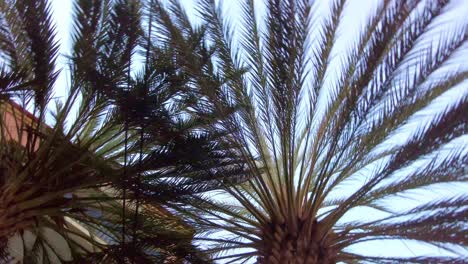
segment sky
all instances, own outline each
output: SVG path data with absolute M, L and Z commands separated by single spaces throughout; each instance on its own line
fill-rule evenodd
M 67 71 L 65 65 L 67 61 L 64 55 L 69 54 L 71 44 L 72 12 L 73 0 L 52 0 L 53 15 L 57 28 L 57 36 L 60 40 L 61 45 L 59 63 L 63 67 L 55 88 L 55 98 L 63 98 L 66 94 L 66 87 L 68 86 Z M 335 55 L 339 57 L 349 43 L 347 38 L 351 38 L 365 19 L 368 13 L 375 5 L 377 0 L 349 0 L 340 31 L 341 41 L 341 53 L 339 46 Z M 432 254 L 434 249 L 417 243 L 394 241 L 382 241 L 371 244 L 356 245 L 353 249 L 359 252 L 363 252 L 370 253 L 377 256 L 391 252 L 396 256 L 407 256 Z M 468 0 L 457 0 L 452 3 L 453 7 L 448 16 L 448 23 L 459 23 L 456 21 L 463 21 L 468 15 Z M 223 0 L 224 11 L 231 18 L 234 28 L 237 22 L 236 16 L 240 11 L 238 5 L 240 0 Z M 194 10 L 195 0 L 181 0 L 182 4 L 186 7 L 187 12 L 192 20 L 198 20 Z M 465 85 L 454 90 L 451 94 L 445 95 L 444 100 L 453 100 L 453 96 L 461 92 L 467 94 L 468 90 L 465 82 Z M 431 197 L 425 196 L 415 195 L 416 200 L 432 199 L 437 193 L 452 192 L 454 189 L 436 190 Z M 408 201 L 404 200 L 400 201 L 395 200 L 395 207 L 401 207 L 408 206 Z M 350 215 L 349 217 L 361 217 L 366 214 L 361 211 Z M 461 140 L 461 144 L 468 145 L 468 140 L 465 138 Z M 463 252 L 468 256 L 468 250 Z M 455 190 L 463 193 L 463 190 Z M 432 115 L 428 112 L 428 116 Z

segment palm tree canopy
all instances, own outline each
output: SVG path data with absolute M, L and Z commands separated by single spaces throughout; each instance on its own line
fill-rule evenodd
M 196 109 L 201 112 L 225 113 L 225 106 L 237 105 L 236 112 L 213 126 L 227 132 L 222 142 L 235 147 L 244 160 L 250 180 L 238 186 L 226 181 L 222 200 L 199 195 L 200 205 L 194 210 L 185 210 L 195 224 L 207 231 L 223 230 L 222 236 L 202 236 L 198 238 L 210 244 L 208 252 L 225 252 L 216 258 L 234 264 L 257 258 L 257 263 L 304 263 L 367 262 L 390 263 L 463 262 L 465 256 L 456 248 L 466 246 L 467 192 L 436 197 L 405 209 L 394 205 L 400 197 L 411 197 L 411 193 L 423 193 L 439 186 L 459 186 L 466 180 L 468 115 L 468 100 L 466 87 L 467 67 L 460 59 L 467 51 L 466 35 L 467 24 L 446 23 L 455 6 L 447 1 L 379 1 L 355 35 L 342 46 L 340 36 L 346 29 L 343 20 L 351 1 L 340 0 L 332 1 L 284 0 L 267 0 L 262 4 L 252 0 L 241 1 L 240 22 L 233 26 L 220 3 L 213 0 L 200 0 L 197 10 L 201 21 L 193 25 L 174 0 L 166 6 L 159 3 L 152 4 L 161 38 L 177 51 L 179 62 L 194 75 L 195 85 L 203 85 L 210 79 L 213 89 L 200 91 L 203 95 L 203 104 Z M 451 253 L 446 255 L 404 257 L 373 256 L 371 252 L 357 252 L 350 250 L 355 244 L 383 240 L 420 241 Z M 206 32 L 205 49 L 190 49 L 188 43 L 201 31 Z M 211 63 L 204 68 L 194 68 L 202 59 L 204 50 L 211 50 Z M 355 210 L 377 215 L 350 220 L 350 216 Z M 429 107 L 439 109 L 439 113 L 424 116 Z M 441 100 L 445 94 L 456 94 L 449 102 Z M 203 71 L 215 68 L 215 75 Z
M 68 69 L 62 69 L 58 61 L 59 43 L 52 17 L 50 0 L 27 0 L 23 1 L 0 1 L 0 93 L 2 112 L 0 127 L 0 258 L 31 263 L 94 261 L 156 263 L 172 259 L 177 261 L 206 262 L 206 258 L 191 242 L 196 230 L 170 212 L 167 207 L 190 203 L 190 195 L 220 188 L 225 175 L 214 176 L 205 172 L 217 167 L 228 166 L 236 157 L 215 141 L 223 133 L 203 128 L 222 116 L 215 116 L 209 113 L 197 114 L 189 108 L 198 101 L 189 85 L 190 80 L 173 60 L 174 52 L 172 47 L 159 44 L 151 26 L 152 17 L 145 2 L 126 0 L 78 0 L 74 2 L 72 46 L 68 54 Z M 15 134 L 26 142 L 11 140 L 9 125 L 4 119 L 5 109 L 19 102 L 21 110 L 13 114 Z M 56 89 L 65 89 L 67 94 L 64 99 L 53 100 L 55 85 L 67 85 Z M 69 83 L 60 83 L 56 80 L 60 72 L 69 75 Z M 32 111 L 32 121 L 24 121 L 31 117 L 24 109 Z M 235 175 L 239 168 L 227 168 Z M 134 64 L 139 60 L 143 61 L 143 67 Z

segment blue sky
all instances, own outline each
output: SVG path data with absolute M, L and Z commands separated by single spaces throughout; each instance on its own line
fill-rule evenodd
M 344 26 L 340 29 L 341 40 L 335 55 L 340 56 L 349 43 L 348 38 L 352 37 L 356 31 L 360 29 L 360 25 L 365 19 L 369 12 L 375 4 L 377 0 L 349 0 L 344 19 L 342 23 Z M 404 243 L 400 241 L 383 241 L 365 245 L 359 245 L 355 246 L 355 250 L 362 251 L 376 255 L 393 252 L 395 256 L 403 256 L 422 255 L 434 253 L 434 248 L 411 242 Z M 52 0 L 53 11 L 58 33 L 57 36 L 60 40 L 61 46 L 60 54 L 65 55 L 69 53 L 71 41 L 71 25 L 73 0 Z M 459 23 L 466 20 L 468 13 L 468 0 L 457 0 L 452 3 L 452 8 L 449 15 L 446 16 L 447 23 Z M 67 84 L 67 70 L 65 66 L 66 60 L 62 55 L 59 60 L 63 69 L 55 88 L 55 96 L 58 98 L 65 96 Z M 236 17 L 239 13 L 238 0 L 223 0 L 225 12 L 231 20 L 234 26 L 238 23 Z M 430 195 L 415 194 L 413 198 L 417 201 L 431 199 L 442 193 L 451 193 L 459 191 L 466 194 L 466 190 L 457 188 L 451 189 L 444 189 L 436 190 Z M 195 20 L 197 19 L 193 9 L 195 0 L 183 0 L 181 1 L 186 8 L 189 15 Z M 456 97 L 458 93 L 468 93 L 466 82 L 462 87 L 459 87 L 454 91 L 443 98 L 449 101 Z M 396 201 L 394 207 L 404 207 L 412 203 L 407 200 Z M 359 211 L 352 214 L 348 217 L 360 217 L 367 212 Z M 461 144 L 468 145 L 466 137 L 461 142 Z M 430 117 L 431 113 L 430 111 L 425 114 Z M 468 251 L 461 251 L 468 256 Z M 437 40 L 437 34 L 433 37 Z

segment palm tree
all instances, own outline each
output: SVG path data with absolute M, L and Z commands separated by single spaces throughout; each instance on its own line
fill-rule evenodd
M 243 157 L 250 180 L 238 185 L 225 180 L 222 200 L 208 196 L 194 196 L 201 203 L 194 209 L 182 209 L 200 229 L 211 233 L 197 238 L 209 244 L 208 253 L 223 253 L 213 258 L 234 263 L 256 259 L 256 263 L 334 263 L 338 262 L 417 263 L 462 263 L 465 259 L 456 246 L 466 246 L 467 197 L 466 193 L 438 197 L 429 194 L 429 199 L 406 209 L 398 205 L 398 198 L 432 189 L 447 183 L 455 184 L 466 180 L 467 149 L 463 139 L 468 130 L 468 98 L 466 92 L 467 71 L 460 59 L 466 52 L 466 24 L 452 26 L 444 20 L 452 7 L 447 1 L 380 1 L 358 33 L 340 49 L 340 34 L 346 30 L 342 24 L 348 4 L 345 0 L 330 1 L 329 12 L 324 11 L 323 1 L 293 0 L 266 0 L 264 7 L 252 0 L 242 1 L 242 13 L 236 31 L 223 13 L 223 8 L 212 0 L 201 0 L 198 7 L 200 21 L 193 25 L 174 0 L 169 6 L 153 3 L 153 11 L 157 16 L 161 38 L 178 51 L 178 62 L 191 72 L 196 86 L 210 82 L 212 89 L 199 89 L 203 96 L 197 112 L 226 113 L 225 106 L 238 105 L 237 112 L 213 125 L 227 133 L 221 141 L 233 147 Z M 441 249 L 432 256 L 376 256 L 369 252 L 361 253 L 351 250 L 352 246 L 365 242 L 394 240 L 417 241 Z M 195 38 L 195 32 L 206 32 L 202 42 L 205 49 L 189 49 L 188 40 Z M 450 102 L 441 101 L 442 94 L 458 91 Z M 211 61 L 200 68 L 206 49 L 212 56 Z M 441 110 L 426 119 L 428 108 Z M 353 212 L 361 215 L 356 219 L 349 217 Z M 209 235 L 217 230 L 223 231 L 222 235 Z
M 67 71 L 70 81 L 67 87 L 57 87 L 68 91 L 65 99 L 52 100 L 55 85 L 66 85 L 56 81 L 61 70 L 57 61 L 59 46 L 51 16 L 50 3 L 45 0 L 27 0 L 22 1 L 0 1 L 0 48 L 2 56 L 0 76 L 0 89 L 2 113 L 0 128 L 0 260 L 30 263 L 94 262 L 99 263 L 179 263 L 185 260 L 194 263 L 207 262 L 206 257 L 192 243 L 193 236 L 198 231 L 171 213 L 169 207 L 189 204 L 191 195 L 219 188 L 224 175 L 217 177 L 205 172 L 216 166 L 222 168 L 221 160 L 228 165 L 233 157 L 216 141 L 223 134 L 203 128 L 220 116 L 195 114 L 189 107 L 197 101 L 184 73 L 173 61 L 173 49 L 156 42 L 151 25 L 152 16 L 140 1 L 124 0 L 80 0 L 75 3 L 72 43 Z M 6 111 L 12 107 L 10 112 L 14 125 L 6 121 Z M 136 65 L 139 60 L 143 61 L 142 66 Z M 149 192 L 151 199 L 145 199 Z

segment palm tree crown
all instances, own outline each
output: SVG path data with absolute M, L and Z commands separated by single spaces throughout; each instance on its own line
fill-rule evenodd
M 55 263 L 89 261 L 112 263 L 152 263 L 189 261 L 195 263 L 208 260 L 190 242 L 197 231 L 166 208 L 188 203 L 191 195 L 217 189 L 224 176 L 214 177 L 205 172 L 215 167 L 223 168 L 223 163 L 229 164 L 230 154 L 226 151 L 220 152 L 216 133 L 203 128 L 217 118 L 192 114 L 189 105 L 197 103 L 193 92 L 188 85 L 189 80 L 172 60 L 173 52 L 172 48 L 157 43 L 151 26 L 152 16 L 145 2 L 126 0 L 79 0 L 74 3 L 72 38 L 72 49 L 68 52 L 69 69 L 62 69 L 65 74 L 69 74 L 69 83 L 56 82 L 61 66 L 57 62 L 59 48 L 49 0 L 26 0 L 22 1 L 0 1 L 0 100 L 1 112 L 0 127 L 0 262 L 11 261 L 29 263 Z M 53 101 L 54 85 L 67 92 L 67 97 Z M 12 105 L 22 110 L 8 113 L 11 122 L 6 122 L 6 110 Z M 151 200 L 145 198 L 145 194 L 151 194 Z M 137 61 L 143 61 L 142 65 L 135 65 Z
M 212 63 L 217 75 L 211 76 L 199 72 L 195 77 L 198 82 L 204 78 L 215 79 L 216 95 L 207 94 L 203 110 L 209 108 L 214 112 L 223 112 L 223 105 L 235 105 L 237 112 L 216 124 L 228 133 L 222 140 L 236 147 L 246 166 L 251 179 L 239 185 L 227 183 L 222 201 L 205 197 L 205 203 L 196 210 L 185 210 L 195 224 L 209 231 L 216 229 L 229 232 L 231 236 L 211 236 L 198 238 L 210 243 L 210 252 L 228 251 L 216 258 L 233 263 L 256 259 L 258 263 L 326 263 L 367 261 L 374 262 L 425 262 L 462 261 L 464 257 L 380 257 L 353 252 L 348 248 L 359 243 L 384 239 L 394 239 L 419 241 L 450 251 L 456 245 L 465 245 L 467 195 L 460 195 L 437 198 L 405 210 L 391 205 L 393 200 L 414 191 L 424 191 L 436 184 L 462 182 L 466 177 L 466 144 L 455 146 L 449 144 L 466 135 L 468 100 L 465 89 L 428 122 L 414 130 L 407 127 L 442 94 L 466 86 L 467 71 L 456 55 L 466 52 L 466 25 L 447 26 L 441 22 L 453 7 L 446 1 L 379 1 L 362 28 L 343 49 L 338 50 L 343 17 L 349 3 L 344 0 L 330 1 L 329 13 L 321 17 L 324 1 L 292 0 L 267 0 L 263 9 L 253 0 L 241 1 L 242 15 L 237 30 L 233 30 L 221 7 L 213 0 L 202 0 L 198 5 L 202 25 L 192 26 L 187 18 L 170 5 L 167 9 L 156 7 L 163 38 L 192 62 L 196 60 L 197 49 L 187 56 L 184 49 L 195 27 L 206 32 L 205 44 L 213 52 Z M 380 217 L 353 221 L 347 216 L 356 210 L 368 210 Z

